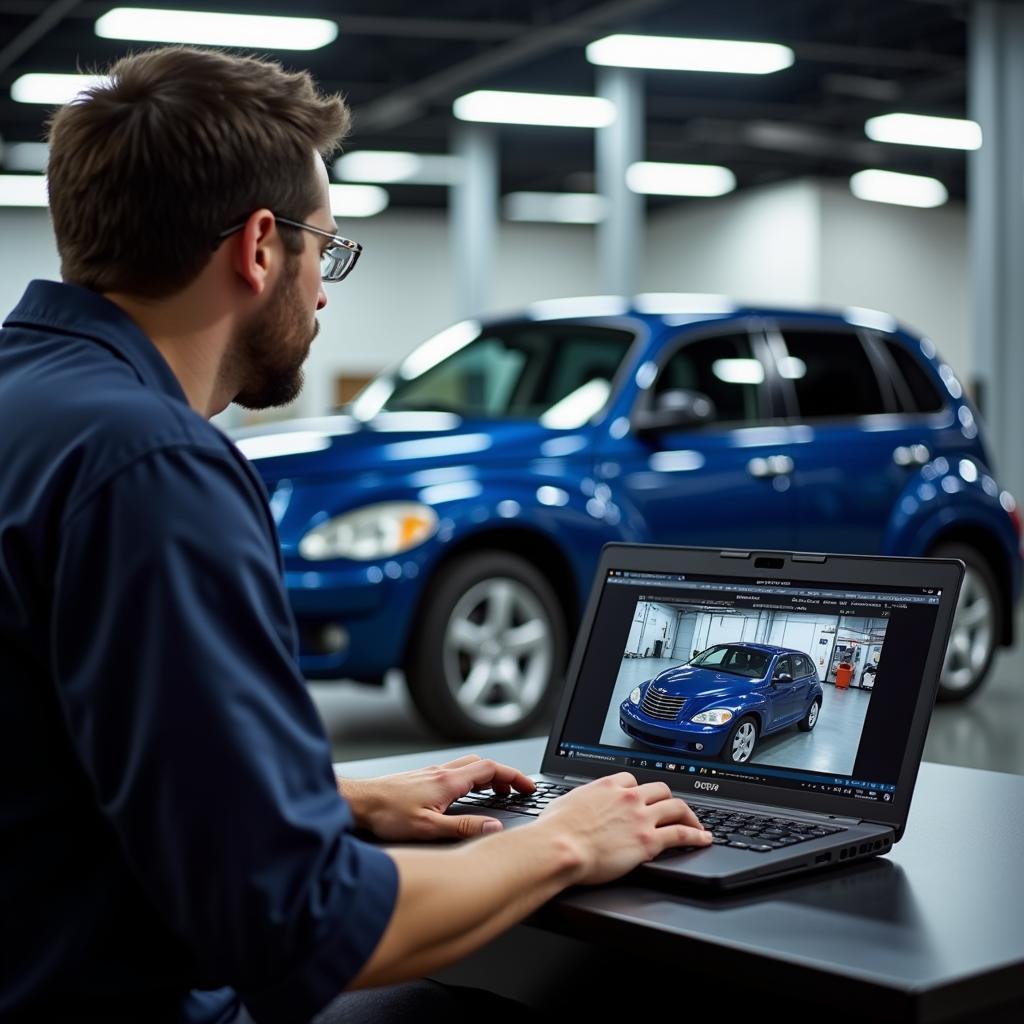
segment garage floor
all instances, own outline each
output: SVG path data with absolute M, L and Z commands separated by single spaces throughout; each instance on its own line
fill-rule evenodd
M 974 699 L 958 704 L 937 706 L 925 748 L 925 760 L 1024 774 L 1024 652 L 1020 648 L 1000 655 L 993 675 Z M 401 678 L 396 672 L 384 688 L 376 689 L 349 683 L 311 683 L 311 692 L 324 718 L 337 760 L 357 759 L 452 746 L 429 732 L 418 720 L 401 683 Z M 819 728 L 824 736 L 825 714 L 812 735 L 817 739 Z M 534 735 L 546 734 L 546 728 L 539 728 Z M 826 696 L 835 695 L 831 687 Z

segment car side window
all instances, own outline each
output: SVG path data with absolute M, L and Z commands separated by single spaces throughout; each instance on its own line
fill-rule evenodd
M 553 413 L 549 426 L 574 428 L 598 411 L 611 393 L 613 380 L 635 337 L 628 331 L 583 325 L 531 325 L 509 325 L 484 333 L 410 377 L 398 376 L 385 407 L 386 411 L 437 410 L 472 416 L 533 418 Z
M 689 390 L 704 394 L 714 402 L 716 422 L 752 422 L 760 419 L 765 376 L 763 364 L 755 356 L 748 334 L 738 333 L 703 338 L 681 345 L 663 366 L 654 384 L 653 397 L 656 404 L 660 395 L 673 390 Z
M 807 676 L 812 674 L 816 674 L 814 667 L 810 659 L 805 656 L 801 656 L 798 660 L 799 662 L 798 667 L 799 671 L 794 674 L 802 676 Z
M 778 678 L 784 674 L 794 675 L 792 662 L 792 658 L 787 654 L 778 660 L 774 674 L 774 678 Z
M 933 412 L 941 410 L 945 405 L 940 391 L 908 347 L 892 339 L 884 339 L 885 348 L 906 384 L 914 403 L 914 408 L 905 411 L 914 412 Z
M 801 419 L 832 419 L 842 417 L 856 417 L 889 412 L 873 363 L 856 334 L 839 330 L 809 330 L 785 327 L 782 332 L 786 353 L 779 361 L 780 375 L 790 381 L 795 391 Z

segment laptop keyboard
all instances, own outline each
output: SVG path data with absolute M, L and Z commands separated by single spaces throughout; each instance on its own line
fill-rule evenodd
M 846 831 L 842 826 L 828 825 L 728 809 L 687 801 L 704 827 L 713 833 L 713 845 L 721 845 L 763 853 Z M 538 816 L 551 801 L 571 791 L 571 787 L 545 782 L 537 782 L 534 794 L 513 793 L 501 795 L 490 792 L 472 792 L 459 800 L 458 804 L 511 811 L 532 816 Z
M 846 831 L 843 827 L 809 822 L 691 803 L 691 807 L 705 828 L 713 833 L 713 845 L 723 845 L 763 853 Z
M 512 793 L 505 795 L 501 795 L 486 791 L 482 792 L 471 792 L 456 803 L 474 805 L 494 809 L 508 810 L 532 816 L 538 816 L 551 801 L 571 791 L 571 787 L 545 782 L 537 782 L 535 791 L 531 794 Z

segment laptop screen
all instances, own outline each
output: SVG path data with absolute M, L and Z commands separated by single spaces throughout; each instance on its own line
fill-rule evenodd
M 941 590 L 909 587 L 898 589 L 780 579 L 762 580 L 611 569 L 606 576 L 589 641 L 559 741 L 558 753 L 564 757 L 635 769 L 720 778 L 878 802 L 893 802 L 939 609 Z

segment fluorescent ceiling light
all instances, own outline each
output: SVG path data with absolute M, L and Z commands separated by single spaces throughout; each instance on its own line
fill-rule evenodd
M 316 50 L 334 41 L 338 33 L 338 25 L 333 21 L 323 19 L 233 14 L 180 10 L 169 10 L 129 7 L 121 7 L 110 10 L 95 22 L 95 33 L 104 38 L 262 48 L 277 50 Z
M 341 217 L 368 217 L 380 213 L 388 206 L 389 198 L 387 191 L 375 185 L 330 184 L 329 189 L 331 211 L 333 215 Z
M 514 192 L 507 195 L 504 200 L 505 217 L 511 221 L 576 223 L 596 223 L 602 220 L 606 213 L 606 198 L 599 194 L 582 193 Z
M 14 81 L 11 87 L 11 98 L 17 102 L 53 105 L 62 105 L 72 101 L 83 91 L 108 80 L 105 76 L 67 74 L 30 73 L 22 75 Z
M 944 185 L 936 179 L 929 177 L 871 169 L 858 172 L 850 177 L 850 190 L 856 197 L 865 200 L 924 208 L 936 207 L 945 203 L 949 195 Z
M 982 132 L 979 123 L 970 120 L 902 113 L 892 113 L 871 118 L 865 122 L 865 134 L 871 139 L 881 142 L 975 151 L 982 146 Z
M 794 63 L 794 53 L 790 48 L 774 43 L 620 34 L 614 34 L 592 42 L 586 48 L 586 57 L 592 64 L 650 69 L 751 74 L 768 74 L 787 68 Z
M 626 184 L 635 193 L 710 197 L 722 195 L 736 189 L 735 175 L 727 168 L 715 165 L 645 162 L 638 162 L 629 166 L 626 173 Z
M 460 162 L 458 157 L 448 155 L 387 151 L 371 151 L 367 150 L 345 154 L 334 163 L 334 175 L 344 181 L 446 185 L 456 184 L 459 176 Z
M 459 120 L 571 127 L 604 127 L 615 119 L 615 105 L 610 101 L 601 97 L 478 90 L 459 97 L 453 104 L 453 113 Z
M 17 172 L 44 172 L 47 166 L 48 156 L 48 147 L 46 143 L 40 142 L 15 142 L 6 144 L 2 148 L 3 165 L 7 170 Z
M 35 207 L 48 207 L 48 200 L 46 178 L 40 175 L 29 175 L 5 174 L 0 176 L 0 206 Z

